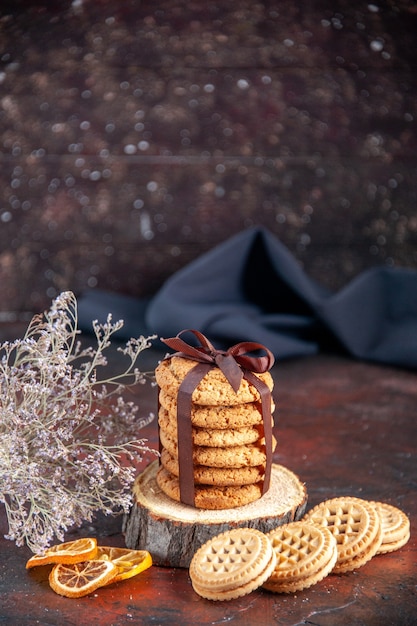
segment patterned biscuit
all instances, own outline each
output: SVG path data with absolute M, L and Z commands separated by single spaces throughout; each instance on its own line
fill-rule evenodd
M 274 569 L 276 562 L 276 557 L 270 542 L 265 534 L 255 529 L 249 528 L 236 528 L 221 534 L 211 539 L 201 546 L 194 555 L 190 564 L 189 573 L 194 590 L 203 597 L 213 600 L 230 600 L 245 595 L 262 585 Z
M 368 546 L 359 551 L 355 556 L 342 563 L 338 562 L 334 569 L 335 573 L 345 573 L 361 567 L 377 554 L 380 548 L 383 534 L 382 531 L 382 523 L 381 518 L 377 512 L 375 507 L 369 501 L 359 498 L 351 496 L 349 500 L 355 501 L 362 505 L 367 510 L 370 517 L 370 528 L 376 528 L 375 536 Z
M 194 467 L 194 478 L 195 484 L 223 486 L 235 486 L 253 484 L 263 480 L 265 471 L 265 466 L 260 466 L 237 468 L 217 468 L 198 465 Z M 166 449 L 162 449 L 161 454 L 161 462 L 167 471 L 177 477 L 179 476 L 179 470 L 178 459 L 170 454 Z
M 266 581 L 263 586 L 266 589 L 275 593 L 294 593 L 308 588 L 318 583 L 331 573 L 337 560 L 337 550 L 335 549 L 328 561 L 324 563 L 319 569 L 307 576 L 294 581 L 288 580 L 290 581 L 282 582 Z
M 193 588 L 195 592 L 206 599 L 214 601 L 224 601 L 236 599 L 249 594 L 253 591 L 261 587 L 263 582 L 273 567 L 273 563 L 272 562 L 262 574 L 245 584 L 232 590 L 224 591 L 218 591 L 212 592 L 211 590 L 200 587 L 196 584 L 193 584 Z
M 401 510 L 387 503 L 371 501 L 370 503 L 376 510 L 381 520 L 382 532 L 382 542 L 376 554 L 381 554 L 394 551 L 405 545 L 408 541 L 410 537 L 410 521 L 406 514 Z
M 403 547 L 409 541 L 410 537 L 410 531 L 400 540 L 387 543 L 381 544 L 376 553 L 377 555 L 382 554 L 393 552 Z
M 286 524 L 272 530 L 267 535 L 271 542 L 277 557 L 277 565 L 268 582 L 276 584 L 281 583 L 293 583 L 300 580 L 308 581 L 319 572 L 324 575 L 333 559 L 335 554 L 337 559 L 337 544 L 335 538 L 328 528 L 302 521 L 297 521 Z
M 277 557 L 277 564 L 271 576 L 264 584 L 264 588 L 275 593 L 292 593 L 306 589 L 317 583 L 327 576 L 333 569 L 337 560 L 337 545 L 336 540 L 328 528 L 316 526 L 302 521 L 294 522 L 282 527 L 284 530 L 276 529 L 268 533 Z
M 196 427 L 192 429 L 192 437 L 194 445 L 198 446 L 221 447 L 219 448 L 255 443 L 261 436 L 261 428 L 251 427 L 244 427 L 237 429 L 209 429 Z M 159 410 L 158 424 L 172 439 L 177 440 L 177 417 L 171 417 L 165 409 L 161 406 Z
M 240 404 L 230 406 L 224 405 L 219 405 L 215 407 L 192 404 L 191 417 L 192 425 L 196 427 L 214 429 L 225 429 L 247 427 L 254 426 L 262 424 L 261 402 L 254 402 L 250 403 Z M 165 389 L 160 389 L 159 396 L 159 400 L 162 407 L 164 407 L 172 418 L 176 417 L 177 405 L 177 397 Z M 272 401 L 271 406 L 271 413 L 276 408 Z
M 239 389 L 236 393 L 219 368 L 213 367 L 197 386 L 192 395 L 192 402 L 205 406 L 234 405 L 248 403 L 252 403 L 260 399 L 259 393 L 254 386 L 243 378 Z M 156 382 L 162 389 L 169 390 L 170 395 L 177 395 L 181 383 L 187 374 L 196 364 L 194 360 L 176 356 L 160 361 L 155 371 Z M 269 372 L 254 374 L 269 387 L 272 392 L 273 386 L 273 379 Z
M 195 485 L 195 507 L 200 509 L 217 510 L 240 507 L 255 501 L 262 496 L 262 482 L 256 484 L 236 486 L 207 486 Z M 180 503 L 180 492 L 179 479 L 161 466 L 158 470 L 156 480 L 159 487 L 167 496 Z
M 263 445 L 263 440 L 261 439 L 255 444 L 237 446 L 232 446 L 225 448 L 217 448 L 205 446 L 193 446 L 193 463 L 196 465 L 202 465 L 221 468 L 256 466 L 264 465 L 266 462 L 266 454 Z M 161 428 L 159 432 L 160 441 L 163 447 L 167 449 L 172 456 L 178 457 L 178 448 L 177 441 L 171 438 L 169 434 Z M 273 443 L 275 449 L 276 441 L 274 438 Z
M 351 559 L 341 563 L 337 563 L 333 569 L 334 573 L 345 573 L 350 572 L 359 568 L 366 564 L 372 558 L 376 555 L 381 544 L 382 534 L 382 529 L 380 524 L 379 524 L 377 533 L 374 540 L 368 547 Z
M 336 566 L 332 569 L 336 573 L 344 573 L 361 567 L 375 555 L 381 543 L 382 535 L 380 520 L 374 508 L 365 501 L 354 497 L 338 497 L 326 501 L 319 504 L 306 514 L 303 520 L 311 522 L 328 528 L 336 538 L 338 556 Z

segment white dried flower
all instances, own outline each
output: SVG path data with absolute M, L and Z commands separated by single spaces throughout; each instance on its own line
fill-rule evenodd
M 76 297 L 70 292 L 64 292 L 54 300 L 49 311 L 32 319 L 23 338 L 0 346 L 0 500 L 5 506 L 8 522 L 8 538 L 20 546 L 27 544 L 33 552 L 41 553 L 56 539 L 63 541 L 65 531 L 93 519 L 94 513 L 100 510 L 106 514 L 129 511 L 131 503 L 131 485 L 135 476 L 134 462 L 140 461 L 143 452 L 150 451 L 143 440 L 137 440 L 137 431 L 155 417 L 137 418 L 138 407 L 131 402 L 126 402 L 120 394 L 129 386 L 146 381 L 146 376 L 137 369 L 136 362 L 140 353 L 151 345 L 153 337 L 132 339 L 121 350 L 128 359 L 128 367 L 118 375 L 100 378 L 99 373 L 104 372 L 107 359 L 104 351 L 111 346 L 111 337 L 124 323 L 120 321 L 113 323 L 110 314 L 105 324 L 93 323 L 97 346 L 83 349 L 78 338 Z

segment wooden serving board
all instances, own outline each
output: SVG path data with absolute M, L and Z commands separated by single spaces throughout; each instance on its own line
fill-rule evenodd
M 295 474 L 283 466 L 276 464 L 272 465 L 270 489 L 261 499 L 241 507 L 219 510 L 199 509 L 174 501 L 162 492 L 156 482 L 156 477 L 159 461 L 155 460 L 138 476 L 134 484 L 134 502 L 130 514 L 125 517 L 123 529 L 127 548 L 150 551 L 155 565 L 187 568 L 195 552 L 204 543 L 215 535 L 235 527 L 251 527 L 267 533 L 274 528 L 288 522 L 300 519 L 303 515 L 307 504 L 307 494 L 305 486 Z

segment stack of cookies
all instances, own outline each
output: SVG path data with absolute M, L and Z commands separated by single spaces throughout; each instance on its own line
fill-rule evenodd
M 194 475 L 194 503 L 197 508 L 217 510 L 242 506 L 256 500 L 262 496 L 263 484 L 267 459 L 265 450 L 264 431 L 260 394 L 254 386 L 244 379 L 236 393 L 221 370 L 214 366 L 204 377 L 192 393 L 190 417 L 192 428 L 192 459 Z M 156 380 L 159 387 L 159 409 L 158 416 L 161 453 L 161 464 L 157 476 L 157 484 L 165 494 L 177 501 L 181 501 L 180 493 L 178 439 L 181 435 L 177 427 L 177 402 L 179 387 L 186 376 L 196 364 L 193 360 L 178 356 L 173 356 L 162 361 L 156 369 Z M 269 372 L 255 374 L 272 391 L 274 383 Z

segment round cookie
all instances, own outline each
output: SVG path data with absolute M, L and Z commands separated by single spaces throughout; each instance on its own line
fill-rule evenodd
M 301 521 L 286 524 L 271 531 L 267 535 L 271 542 L 277 557 L 277 564 L 269 579 L 263 584 L 264 588 L 277 593 L 292 593 L 309 587 L 318 582 L 328 575 L 335 565 L 337 558 L 337 545 L 336 540 L 328 528 L 315 525 L 311 523 Z
M 394 551 L 405 545 L 408 541 L 410 537 L 410 520 L 404 512 L 396 507 L 387 503 L 371 501 L 370 503 L 376 510 L 381 520 L 382 532 L 382 542 L 376 554 L 382 554 Z
M 194 466 L 194 478 L 195 484 L 223 486 L 232 486 L 247 485 L 257 483 L 264 479 L 265 466 L 260 466 L 237 468 L 218 468 L 199 465 Z M 170 454 L 165 448 L 161 453 L 161 463 L 166 470 L 171 474 L 177 477 L 179 476 L 179 470 L 178 459 Z
M 338 555 L 337 562 L 333 570 L 336 573 L 342 573 L 349 572 L 362 566 L 372 558 L 380 547 L 382 536 L 381 522 L 374 508 L 366 501 L 359 498 L 348 497 L 337 497 L 318 504 L 310 511 L 306 515 L 303 520 L 328 528 L 336 538 Z
M 190 563 L 189 574 L 194 590 L 203 597 L 213 600 L 227 600 L 237 598 L 247 594 L 259 587 L 268 577 L 275 567 L 276 557 L 269 540 L 262 532 L 251 528 L 237 528 L 220 534 L 214 537 L 201 546 L 194 555 Z
M 195 486 L 195 507 L 203 509 L 216 510 L 240 507 L 255 501 L 262 496 L 263 482 L 255 484 L 238 486 L 239 487 L 229 486 L 220 487 L 218 486 Z M 171 474 L 162 466 L 157 471 L 156 481 L 160 489 L 169 497 L 180 503 L 180 492 L 179 479 L 175 476 Z
M 244 427 L 237 429 L 209 429 L 196 427 L 192 429 L 192 436 L 193 444 L 197 446 L 225 447 L 255 443 L 261 436 L 260 429 L 252 427 Z M 172 416 L 161 406 L 159 412 L 158 424 L 172 439 L 177 440 L 177 418 Z
M 261 402 L 255 402 L 229 406 L 225 405 L 219 405 L 215 407 L 205 406 L 193 404 L 191 411 L 191 421 L 193 426 L 201 428 L 218 429 L 223 429 L 247 427 L 262 424 Z M 159 394 L 159 399 L 161 406 L 165 408 L 171 417 L 176 417 L 177 411 L 177 397 L 168 390 L 161 388 Z M 271 412 L 275 410 L 275 405 L 271 401 Z
M 258 444 L 253 444 L 237 446 L 231 446 L 227 448 L 219 448 L 204 446 L 193 446 L 193 461 L 194 465 L 202 465 L 221 468 L 237 468 L 249 466 L 257 466 L 266 464 L 266 454 L 263 445 L 263 440 L 259 440 Z M 160 428 L 159 435 L 160 441 L 163 447 L 167 449 L 172 456 L 178 457 L 178 445 L 176 440 L 172 439 L 168 433 L 164 430 Z M 273 437 L 273 449 L 277 441 Z
M 239 390 L 235 392 L 219 367 L 213 367 L 203 378 L 192 393 L 192 402 L 206 406 L 233 405 L 256 402 L 260 399 L 260 395 L 256 388 L 243 378 Z M 180 384 L 191 369 L 196 366 L 196 361 L 178 356 L 173 356 L 160 362 L 155 371 L 156 382 L 162 389 L 168 389 L 171 394 L 177 395 Z M 273 388 L 273 379 L 269 372 L 254 374 L 269 387 L 271 392 Z

